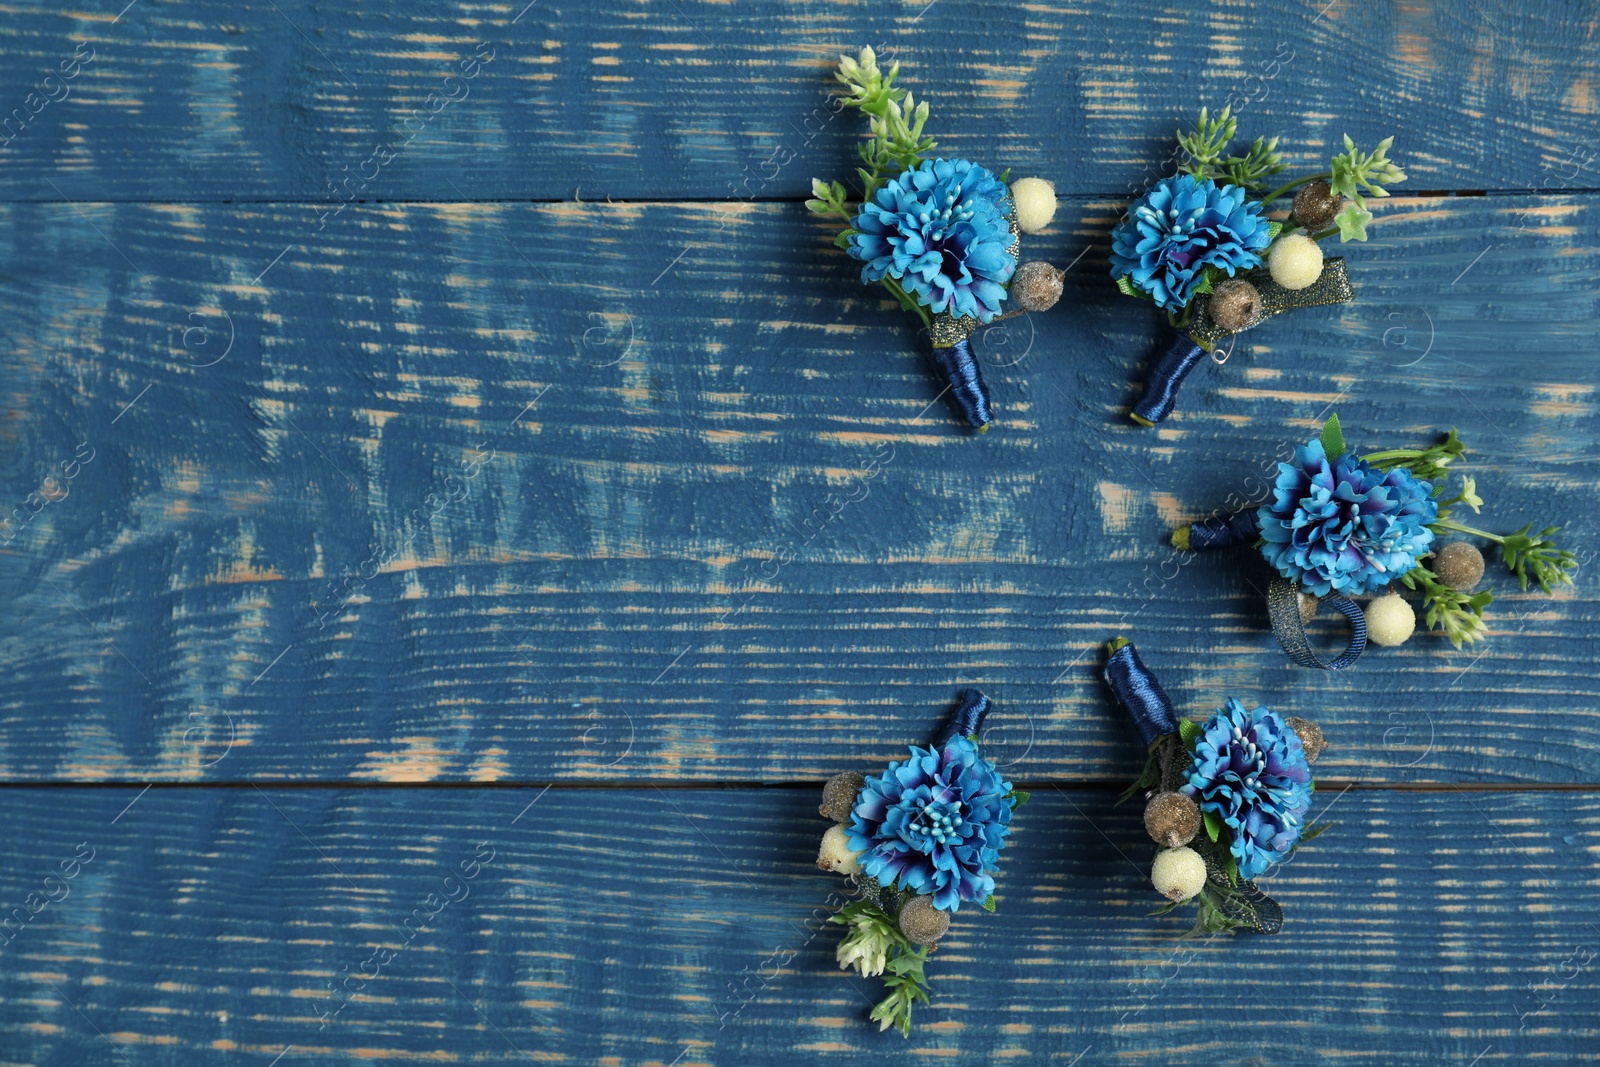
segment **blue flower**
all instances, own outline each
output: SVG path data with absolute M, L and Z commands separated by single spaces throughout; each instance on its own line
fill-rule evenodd
M 862 204 L 855 218 L 847 253 L 864 263 L 861 279 L 870 284 L 891 276 L 924 307 L 958 316 L 973 316 L 986 323 L 998 315 L 1016 265 L 1015 240 L 1007 220 L 1010 207 L 1008 191 L 988 170 L 966 160 L 927 160 L 894 178 Z
M 955 912 L 961 900 L 981 902 L 994 891 L 990 871 L 996 868 L 1013 809 L 1007 795 L 1011 789 L 990 762 L 980 758 L 975 743 L 959 735 L 939 749 L 910 747 L 911 759 L 892 763 L 880 777 L 868 779 L 858 797 L 847 832 L 850 847 L 858 853 L 863 872 L 884 887 L 894 886 L 920 894 L 932 894 L 934 908 Z
M 1319 439 L 1297 449 L 1294 463 L 1280 463 L 1273 500 L 1257 511 L 1262 538 L 1260 549 L 1269 564 L 1310 593 L 1374 593 L 1401 577 L 1427 552 L 1435 537 L 1428 525 L 1436 520 L 1438 509 L 1430 483 L 1416 478 L 1407 468 L 1377 469 L 1349 452 L 1330 462 Z
M 1241 877 L 1253 880 L 1289 852 L 1300 837 L 1311 802 L 1311 771 L 1298 735 L 1275 713 L 1261 706 L 1248 712 L 1238 700 L 1231 700 L 1207 721 L 1195 743 L 1192 760 L 1182 792 L 1195 799 L 1201 810 L 1216 815 L 1231 832 L 1231 850 Z
M 1127 218 L 1112 230 L 1111 262 L 1113 278 L 1129 277 L 1133 285 L 1150 295 L 1161 309 L 1185 307 L 1189 302 L 1206 266 L 1220 268 L 1229 275 L 1261 265 L 1260 254 L 1270 242 L 1266 220 L 1261 217 L 1260 204 L 1246 201 L 1244 188 L 1228 185 L 1218 188 L 1212 180 L 1201 182 L 1188 174 L 1163 179 L 1131 207 Z

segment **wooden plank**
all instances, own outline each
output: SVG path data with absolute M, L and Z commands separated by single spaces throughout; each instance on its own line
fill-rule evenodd
M 195 1064 L 237 1059 L 282 1065 L 360 1057 L 394 1063 L 788 1064 L 822 1053 L 892 1056 L 912 1062 L 1152 1062 L 1219 1062 L 1469 1064 L 1573 1063 L 1588 1058 L 1600 1037 L 1600 933 L 1593 921 L 1600 849 L 1600 799 L 1593 794 L 1351 792 L 1321 801 L 1338 825 L 1269 880 L 1289 919 L 1282 935 L 1179 943 L 1180 921 L 1148 919 L 1147 848 L 1133 808 L 1113 808 L 1109 791 L 1043 791 L 1021 812 L 1004 856 L 996 915 L 961 912 L 930 967 L 935 994 L 909 1043 L 864 1019 L 877 985 L 837 970 L 829 895 L 846 883 L 814 869 L 816 791 L 156 789 L 6 789 L 9 861 L 0 871 L 0 898 L 12 915 L 0 971 L 0 1063 Z
M 304 205 L 15 205 L 5 208 L 3 485 L 8 508 L 23 504 L 64 461 L 76 473 L 0 552 L 0 658 L 11 681 L 0 698 L 0 775 L 13 780 L 798 780 L 829 774 L 839 747 L 884 759 L 927 732 L 960 684 L 980 684 L 1001 706 L 991 722 L 1011 773 L 1027 779 L 1125 780 L 1135 758 L 1096 678 L 1098 645 L 1118 631 L 1134 638 L 1190 713 L 1238 695 L 1323 721 L 1334 743 L 1328 772 L 1364 782 L 1592 782 L 1600 734 L 1600 608 L 1591 569 L 1554 600 L 1520 593 L 1497 571 L 1491 641 L 1463 652 L 1425 636 L 1336 677 L 1288 665 L 1266 629 L 1263 567 L 1246 552 L 1185 562 L 1163 544 L 1169 527 L 1219 508 L 1336 406 L 1351 440 L 1372 448 L 1426 441 L 1432 427 L 1460 428 L 1494 527 L 1557 522 L 1586 564 L 1593 562 L 1599 471 L 1593 356 L 1600 207 L 1592 197 L 1395 199 L 1367 245 L 1348 250 L 1358 303 L 1280 317 L 1188 386 L 1178 415 L 1152 432 L 1126 422 L 1132 380 L 1155 335 L 1153 317 L 1106 282 L 1101 239 L 1115 206 L 1075 200 L 1031 252 L 1076 265 L 1057 310 L 980 343 L 1000 415 L 995 431 L 976 438 L 955 425 L 904 317 L 860 287 L 822 228 L 788 205 L 393 205 L 351 209 L 317 233 Z
M 1120 194 L 1160 172 L 1172 129 L 1204 104 L 1241 111 L 1252 137 L 1281 134 L 1296 166 L 1316 172 L 1347 131 L 1368 146 L 1391 133 L 1416 189 L 1576 189 L 1596 186 L 1596 25 L 1585 5 L 1554 0 L 1388 5 L 1309 0 L 1268 10 L 1244 4 L 1129 6 L 1064 3 L 985 5 L 774 0 L 733 6 L 701 0 L 645 5 L 500 2 L 378 10 L 349 0 L 242 4 L 222 0 L 176 5 L 112 2 L 0 12 L 10 60 L 0 75 L 0 199 L 215 200 L 253 199 L 800 198 L 814 176 L 848 178 L 862 123 L 836 119 L 828 101 L 829 69 L 841 51 L 872 45 L 903 60 L 906 83 L 935 106 L 932 127 L 946 150 L 1050 178 L 1072 193 Z

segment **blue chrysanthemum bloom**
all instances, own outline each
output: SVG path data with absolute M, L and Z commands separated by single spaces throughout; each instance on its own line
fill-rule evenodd
M 1254 879 L 1289 852 L 1300 837 L 1311 802 L 1311 770 L 1298 735 L 1275 713 L 1261 706 L 1248 712 L 1238 700 L 1231 700 L 1207 721 L 1196 743 L 1186 783 L 1180 790 L 1194 799 L 1202 811 L 1215 814 L 1231 831 L 1231 850 L 1242 878 Z
M 1429 482 L 1418 479 L 1407 468 L 1376 469 L 1349 452 L 1330 462 L 1319 439 L 1297 449 L 1294 463 L 1280 463 L 1272 501 L 1258 509 L 1262 555 L 1279 573 L 1314 595 L 1374 593 L 1399 578 L 1427 553 L 1435 537 L 1428 525 L 1436 520 L 1438 508 Z
M 986 323 L 998 315 L 1016 265 L 1013 236 L 1008 225 L 1009 195 L 1004 185 L 985 168 L 965 160 L 934 159 L 899 174 L 862 204 L 855 218 L 847 254 L 863 262 L 862 280 L 871 284 L 892 276 L 922 305 L 934 311 L 974 317 Z
M 1163 179 L 1131 207 L 1127 218 L 1112 230 L 1111 262 L 1113 278 L 1128 277 L 1134 286 L 1150 295 L 1161 309 L 1184 307 L 1189 303 L 1205 267 L 1218 267 L 1230 275 L 1257 267 L 1270 238 L 1259 204 L 1246 201 L 1246 190 L 1234 185 L 1217 186 L 1212 180 L 1198 181 L 1188 174 Z
M 989 872 L 997 867 L 1013 808 L 1007 796 L 1011 789 L 991 762 L 981 758 L 973 741 L 959 735 L 939 749 L 912 746 L 910 760 L 892 763 L 879 778 L 868 778 L 858 797 L 847 833 L 850 847 L 857 852 L 864 874 L 885 885 L 932 896 L 934 908 L 954 912 L 962 901 L 981 901 L 993 892 L 994 882 Z

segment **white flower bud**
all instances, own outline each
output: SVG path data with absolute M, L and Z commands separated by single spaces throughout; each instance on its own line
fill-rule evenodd
M 861 869 L 858 862 L 858 854 L 850 848 L 845 828 L 837 824 L 828 829 L 823 836 L 817 860 L 817 866 L 821 869 L 847 875 L 858 873 Z
M 1415 612 L 1411 605 L 1401 596 L 1393 593 L 1373 599 L 1364 609 L 1369 639 L 1380 646 L 1397 646 L 1403 644 L 1414 632 L 1416 624 Z
M 1205 862 L 1199 853 L 1188 847 L 1162 850 L 1156 856 L 1152 870 L 1152 882 L 1157 891 L 1171 901 L 1178 902 L 1186 901 L 1199 893 L 1205 884 L 1207 875 Z
M 887 943 L 878 939 L 848 936 L 836 948 L 836 959 L 842 971 L 854 967 L 863 977 L 874 977 L 882 974 L 887 964 Z
M 1311 285 L 1320 277 L 1323 267 L 1323 254 L 1316 242 L 1306 235 L 1295 233 L 1278 239 L 1272 246 L 1268 256 L 1268 268 L 1274 282 L 1288 290 L 1301 290 Z
M 1018 229 L 1023 233 L 1033 234 L 1049 226 L 1057 209 L 1057 199 L 1053 184 L 1043 179 L 1030 177 L 1019 179 L 1011 184 L 1010 193 L 1015 206 Z

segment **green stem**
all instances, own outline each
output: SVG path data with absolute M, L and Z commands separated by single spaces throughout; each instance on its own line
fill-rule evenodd
M 1319 240 L 1336 235 L 1339 231 L 1337 227 L 1333 227 L 1312 235 L 1312 240 Z
M 1416 449 L 1392 449 L 1363 455 L 1359 458 L 1365 462 L 1375 465 L 1380 465 L 1397 460 L 1420 458 L 1424 454 L 1424 450 Z
M 880 281 L 900 302 L 903 308 L 913 311 L 918 314 L 925 328 L 931 328 L 931 319 L 926 309 L 912 298 L 894 278 L 886 276 Z
M 1292 181 L 1278 188 L 1265 197 L 1259 202 L 1263 210 L 1272 202 L 1291 190 L 1314 181 L 1331 178 L 1331 172 L 1322 172 L 1310 176 Z
M 1504 537 L 1483 530 L 1446 520 L 1439 520 L 1430 525 L 1430 528 L 1448 530 L 1473 536 L 1481 537 L 1502 545 L 1506 542 Z

